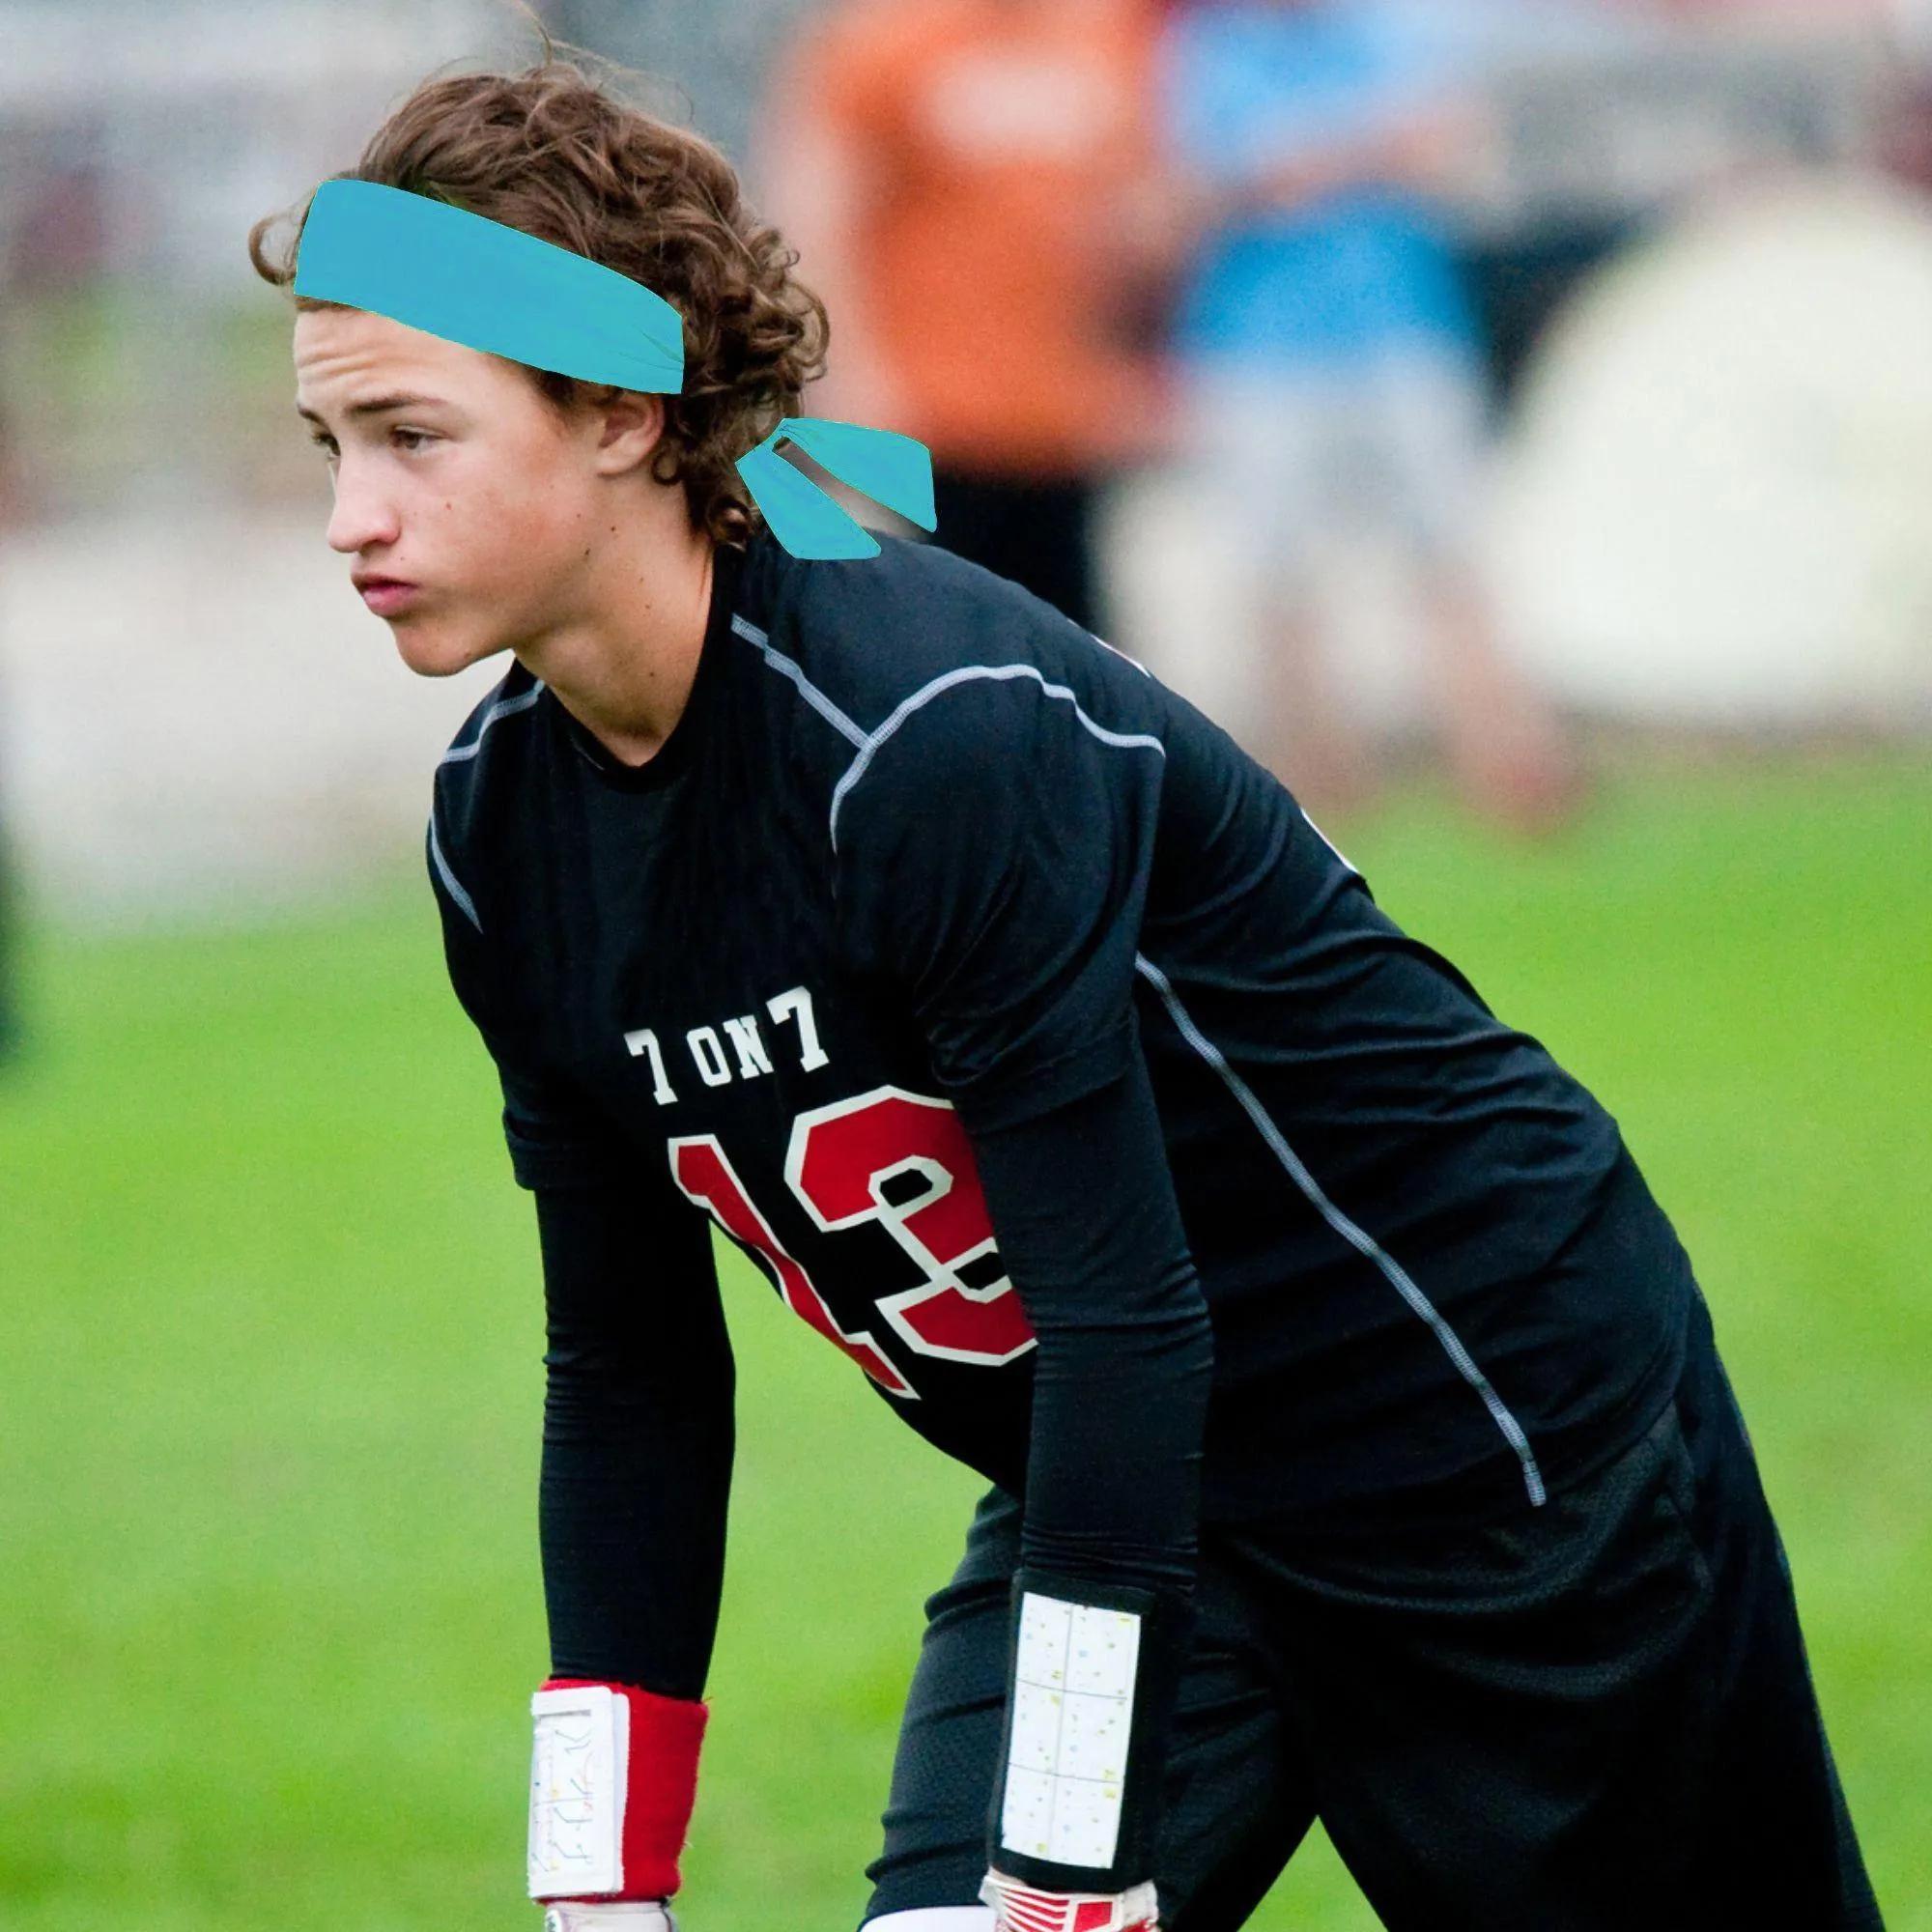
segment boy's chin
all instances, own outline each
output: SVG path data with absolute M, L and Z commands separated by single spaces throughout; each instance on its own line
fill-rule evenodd
M 431 625 L 414 625 L 405 622 L 392 626 L 398 653 L 408 669 L 420 676 L 435 678 L 452 676 L 508 647 L 501 639 L 468 638 Z

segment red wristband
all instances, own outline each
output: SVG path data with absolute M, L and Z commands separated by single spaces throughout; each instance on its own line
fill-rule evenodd
M 704 1703 L 663 1696 L 639 1688 L 596 1680 L 550 1679 L 541 1688 L 545 1690 L 580 1689 L 598 1683 L 625 1699 L 629 1714 L 628 1743 L 619 1776 L 625 1795 L 621 1837 L 622 1884 L 618 1890 L 585 1895 L 615 1899 L 665 1899 L 680 1888 L 679 1861 L 695 1805 L 698 1758 L 709 1709 Z

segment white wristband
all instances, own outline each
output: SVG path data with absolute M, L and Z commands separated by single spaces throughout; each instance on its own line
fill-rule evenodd
M 1033 1858 L 1101 1872 L 1114 1863 L 1119 1844 L 1143 1620 L 1136 1613 L 1083 1605 L 1026 1590 L 1022 1596 L 1011 1695 L 1010 1739 L 1000 1827 L 1000 1847 Z

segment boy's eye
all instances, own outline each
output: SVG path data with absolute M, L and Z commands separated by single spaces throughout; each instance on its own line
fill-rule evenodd
M 413 451 L 437 440 L 432 433 L 398 427 L 391 432 L 392 439 L 401 439 L 407 447 Z M 308 439 L 313 446 L 320 448 L 332 455 L 336 453 L 333 438 L 319 432 L 312 432 Z

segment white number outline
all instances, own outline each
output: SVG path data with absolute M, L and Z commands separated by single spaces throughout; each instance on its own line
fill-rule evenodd
M 765 1265 L 781 1299 L 794 1314 L 859 1364 L 875 1383 L 899 1400 L 920 1401 L 919 1394 L 868 1330 L 843 1331 L 805 1266 L 784 1248 L 736 1171 L 715 1133 L 679 1137 L 667 1143 L 673 1183 L 740 1247 Z M 681 1155 L 691 1148 L 713 1154 L 752 1227 L 750 1236 L 731 1229 L 717 1203 L 694 1190 L 681 1171 Z
M 793 1194 L 821 1232 L 833 1233 L 878 1221 L 927 1278 L 920 1286 L 878 1298 L 874 1304 L 905 1345 L 920 1354 L 978 1367 L 1002 1367 L 1038 1346 L 1030 1328 L 1024 1340 L 1002 1354 L 986 1349 L 956 1349 L 932 1341 L 914 1324 L 913 1311 L 951 1294 L 983 1307 L 1017 1293 L 1008 1274 L 977 1290 L 959 1278 L 956 1269 L 998 1249 L 993 1236 L 944 1261 L 921 1239 L 908 1223 L 952 1191 L 954 1174 L 928 1155 L 909 1154 L 871 1174 L 867 1182 L 868 1205 L 848 1214 L 829 1219 L 805 1187 L 804 1169 L 811 1134 L 823 1124 L 868 1111 L 889 1098 L 939 1114 L 957 1115 L 951 1103 L 889 1085 L 800 1114 L 794 1121 L 785 1160 L 785 1179 Z M 919 1200 L 896 1206 L 884 1198 L 883 1185 L 896 1175 L 918 1173 L 932 1185 Z

